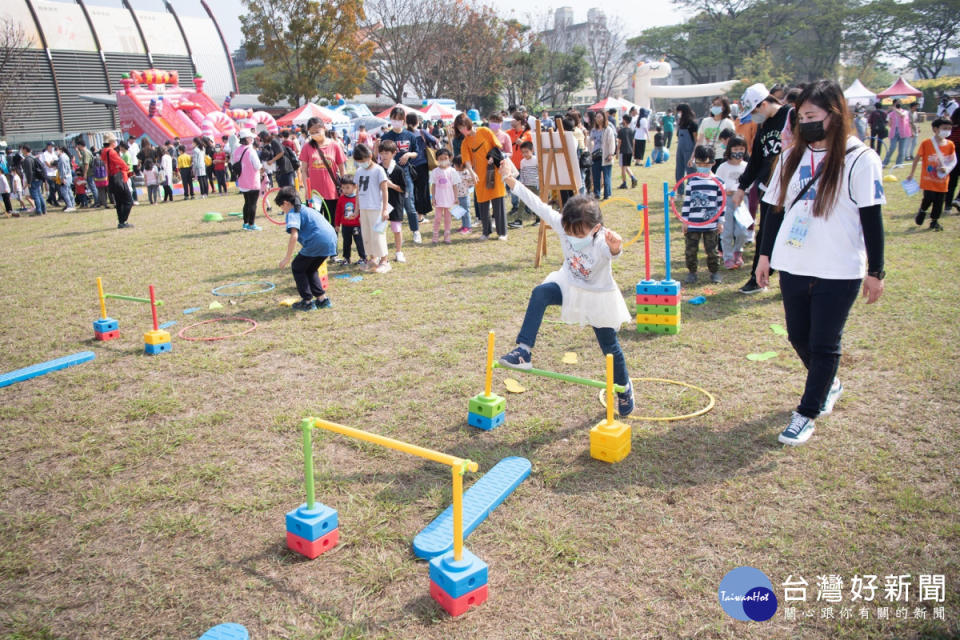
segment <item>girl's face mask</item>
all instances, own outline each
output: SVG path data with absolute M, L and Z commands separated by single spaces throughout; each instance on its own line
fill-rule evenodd
M 589 246 L 593 241 L 596 233 L 601 229 L 601 225 L 598 224 L 590 233 L 581 238 L 569 235 L 567 237 L 569 243 L 574 251 L 581 251 Z
M 450 167 L 450 161 L 446 160 L 439 160 L 438 162 L 438 166 L 445 169 Z
M 720 106 L 715 105 L 710 108 L 710 111 L 713 116 L 717 116 L 721 114 L 723 110 L 721 106 Z
M 404 122 L 400 120 L 391 120 L 391 126 L 395 131 L 399 132 L 403 128 Z
M 730 157 L 734 159 L 738 159 L 738 160 L 743 158 L 745 154 L 745 153 L 741 151 L 739 152 L 732 152 L 730 153 Z
M 489 128 L 494 131 L 499 131 L 501 128 L 502 124 L 498 122 L 493 122 L 489 123 Z

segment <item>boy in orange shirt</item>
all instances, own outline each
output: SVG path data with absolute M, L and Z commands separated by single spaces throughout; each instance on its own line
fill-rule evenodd
M 908 180 L 912 180 L 918 163 L 922 161 L 923 165 L 919 186 L 923 189 L 923 199 L 915 218 L 915 223 L 921 226 L 926 215 L 926 209 L 932 207 L 931 213 L 930 230 L 943 231 L 939 221 L 942 212 L 945 195 L 948 189 L 949 174 L 958 163 L 954 143 L 948 139 L 952 131 L 952 124 L 950 120 L 942 117 L 931 122 L 935 137 L 922 141 L 914 160 Z

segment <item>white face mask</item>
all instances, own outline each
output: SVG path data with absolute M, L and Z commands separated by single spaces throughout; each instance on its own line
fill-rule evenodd
M 757 111 L 751 115 L 751 120 L 757 124 L 758 126 L 762 124 L 767 119 L 766 115 L 759 111 Z
M 399 131 L 402 129 L 404 125 L 404 121 L 400 120 L 391 120 L 391 126 L 395 131 Z
M 580 238 L 568 235 L 567 238 L 571 246 L 574 251 L 581 251 L 589 246 L 594 241 L 594 234 L 600 229 L 599 225 L 584 237 Z
M 952 131 L 952 129 L 939 129 L 938 134 L 941 139 L 945 139 L 949 137 Z
M 445 169 L 450 167 L 450 161 L 446 160 L 441 160 L 439 161 L 438 162 L 438 166 Z

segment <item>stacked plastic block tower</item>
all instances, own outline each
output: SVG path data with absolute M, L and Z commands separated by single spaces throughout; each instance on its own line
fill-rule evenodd
M 645 280 L 638 283 L 636 287 L 636 311 L 637 331 L 645 333 L 678 334 L 681 322 L 680 283 L 674 280 L 655 281 L 651 280 Z
M 334 509 L 316 501 L 313 509 L 308 508 L 306 503 L 286 514 L 286 538 L 288 548 L 308 558 L 313 559 L 337 545 L 339 539 L 338 522 L 338 512 Z
M 470 608 L 482 604 L 488 598 L 488 565 L 464 547 L 460 561 L 456 561 L 452 550 L 430 560 L 429 566 L 430 586 L 430 595 L 452 616 L 458 616 L 464 613 Z

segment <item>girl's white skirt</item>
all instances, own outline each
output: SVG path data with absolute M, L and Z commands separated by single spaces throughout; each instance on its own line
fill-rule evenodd
M 620 290 L 595 291 L 581 288 L 569 283 L 561 271 L 554 271 L 543 281 L 556 283 L 561 289 L 563 298 L 561 309 L 561 322 L 599 328 L 612 328 L 618 330 L 623 323 L 633 321 Z

